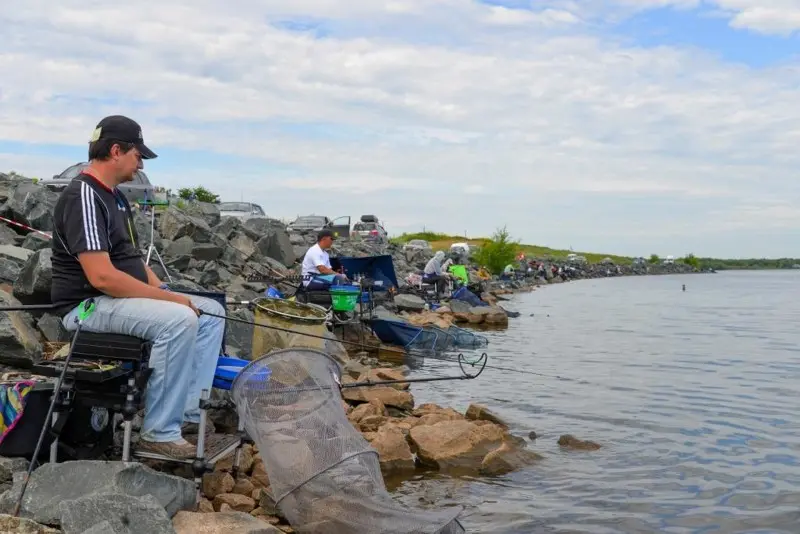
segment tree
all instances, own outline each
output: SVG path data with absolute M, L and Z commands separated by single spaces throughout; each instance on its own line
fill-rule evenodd
M 501 274 L 506 266 L 514 261 L 519 249 L 519 242 L 510 240 L 510 235 L 506 228 L 506 226 L 496 231 L 491 240 L 482 245 L 475 255 L 475 260 L 481 265 L 485 266 L 488 270 L 494 274 Z
M 688 265 L 697 269 L 699 269 L 700 265 L 698 258 L 696 258 L 692 253 L 688 253 L 681 261 L 685 264 Z
M 193 188 L 181 188 L 178 192 L 180 198 L 187 200 L 193 199 L 200 202 L 213 203 L 220 203 L 219 196 L 209 191 L 201 186 Z
M 656 254 L 651 254 L 650 258 L 649 259 L 649 263 L 654 264 L 658 264 L 660 261 L 660 257 Z

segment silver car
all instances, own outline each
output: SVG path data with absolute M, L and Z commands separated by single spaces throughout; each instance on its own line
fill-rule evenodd
M 155 189 L 144 172 L 139 170 L 135 173 L 133 181 L 119 185 L 118 188 L 125 196 L 130 204 L 146 200 L 152 201 L 156 200 Z M 82 172 L 89 165 L 86 161 L 72 165 L 50 180 L 43 180 L 41 184 L 54 191 L 60 192 L 64 190 L 70 182 Z
M 251 218 L 262 218 L 266 217 L 264 210 L 257 204 L 246 202 L 223 202 L 218 205 L 221 217 L 236 217 L 245 220 Z

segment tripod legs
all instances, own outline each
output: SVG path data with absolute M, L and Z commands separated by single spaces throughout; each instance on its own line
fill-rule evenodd
M 166 276 L 169 282 L 173 281 L 165 265 L 161 256 L 154 243 L 152 243 L 148 246 L 146 260 L 146 264 L 149 265 L 153 251 L 155 253 L 156 257 Z

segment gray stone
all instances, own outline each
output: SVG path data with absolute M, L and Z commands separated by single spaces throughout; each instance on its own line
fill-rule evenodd
M 168 210 L 164 211 L 159 220 L 159 230 L 163 238 L 173 241 L 185 236 L 191 237 L 197 243 L 207 243 L 211 241 L 212 232 L 210 227 L 206 221 L 198 217 L 193 217 L 182 212 L 175 208 L 170 207 Z
M 399 294 L 394 297 L 394 302 L 398 309 L 402 311 L 406 311 L 419 312 L 425 310 L 425 301 L 419 296 L 407 294 Z
M 33 319 L 28 313 L 16 311 L 0 312 L 0 363 L 25 368 L 29 368 L 40 360 L 42 355 L 41 337 L 33 326 Z M 17 306 L 21 303 L 4 291 L 0 291 L 0 306 Z
M 63 325 L 61 318 L 46 313 L 37 319 L 37 327 L 42 333 L 46 341 L 53 342 L 58 342 L 69 341 L 70 337 Z
M 194 242 L 189 236 L 185 236 L 178 239 L 169 243 L 171 244 L 165 249 L 165 255 L 169 257 L 191 256 L 193 248 L 196 246 Z
M 202 202 L 191 202 L 182 210 L 186 213 L 192 216 L 197 217 L 203 220 L 212 227 L 220 223 L 221 217 L 219 207 L 217 204 Z
M 14 296 L 22 303 L 27 305 L 36 304 L 47 304 L 51 302 L 50 292 L 52 283 L 52 250 L 48 248 L 36 251 L 29 258 L 21 270 L 19 276 L 13 285 Z
M 21 245 L 21 247 L 30 250 L 35 251 L 47 248 L 50 248 L 52 244 L 52 240 L 40 234 L 32 232 L 25 236 Z
M 239 253 L 239 254 L 243 262 L 247 260 L 257 251 L 255 241 L 246 235 L 240 233 L 236 233 L 233 238 L 230 239 L 229 244 L 232 249 Z
M 171 517 L 181 510 L 186 510 L 195 508 L 196 490 L 192 481 L 158 472 L 139 463 L 91 461 L 73 461 L 55 464 L 46 463 L 33 472 L 22 502 L 21 515 L 43 524 L 60 525 L 61 512 L 57 505 L 68 496 L 73 499 L 99 495 L 122 494 L 137 497 L 152 495 Z M 0 496 L 0 512 L 12 509 L 20 493 L 22 480 L 15 480 L 11 490 Z
M 60 514 L 60 524 L 64 534 L 83 534 L 88 530 L 102 527 L 105 534 L 174 534 L 175 530 L 167 513 L 156 498 L 151 495 L 136 497 L 125 494 L 95 494 L 61 502 L 58 506 Z
M 453 299 L 449 301 L 448 305 L 453 313 L 470 313 L 472 306 L 468 303 L 464 301 L 456 299 Z
M 196 259 L 206 261 L 214 261 L 220 258 L 223 251 L 222 247 L 210 243 L 208 244 L 198 244 L 193 247 L 190 254 Z
M 6 203 L 0 209 L 0 215 L 27 225 L 38 230 L 48 232 L 53 230 L 53 222 L 52 213 L 59 195 L 40 185 L 27 182 L 19 182 L 13 189 Z
M 6 223 L 0 221 L 0 244 L 7 245 L 14 245 L 16 241 L 19 236 L 20 235 Z M 28 235 L 35 235 L 39 236 L 40 234 L 32 233 Z M 42 240 L 47 239 L 43 236 L 40 236 Z
M 288 235 L 285 231 L 272 229 L 256 243 L 256 248 L 260 254 L 266 257 L 271 258 L 276 260 L 286 267 L 293 265 L 296 259 L 293 246 L 290 241 Z
M 0 245 L 0 279 L 13 283 L 16 279 L 29 258 L 34 252 L 31 250 L 12 245 Z
M 271 231 L 276 230 L 286 232 L 286 225 L 279 221 L 280 220 L 263 217 L 253 217 L 244 221 L 243 226 L 247 229 L 253 231 L 256 235 L 263 236 Z

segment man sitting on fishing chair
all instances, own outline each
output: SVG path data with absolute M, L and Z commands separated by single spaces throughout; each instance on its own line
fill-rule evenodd
M 329 253 L 327 251 L 332 247 L 334 233 L 328 229 L 323 229 L 318 234 L 316 244 L 309 248 L 304 257 L 302 264 L 302 275 L 303 285 L 306 291 L 314 291 L 327 290 L 337 279 L 346 283 L 347 278 L 344 274 L 338 273 L 332 269 Z
M 143 168 L 142 160 L 158 157 L 144 143 L 139 125 L 128 117 L 112 116 L 104 119 L 97 125 L 89 144 L 89 166 L 67 186 L 60 196 L 54 210 L 54 228 L 52 244 L 52 302 L 63 315 L 63 325 L 72 332 L 77 328 L 78 304 L 92 297 L 97 307 L 83 322 L 84 331 L 132 336 L 153 342 L 148 366 L 153 370 L 146 389 L 144 418 L 137 447 L 141 450 L 177 459 L 194 458 L 197 448 L 183 437 L 197 433 L 200 419 L 199 400 L 203 389 L 211 389 L 224 331 L 224 319 L 200 314 L 199 310 L 221 316 L 225 315 L 225 308 L 214 300 L 169 291 L 143 260 L 130 205 L 118 188 L 120 184 L 132 181 L 137 170 Z M 213 425 L 208 424 L 208 433 L 213 432 Z

